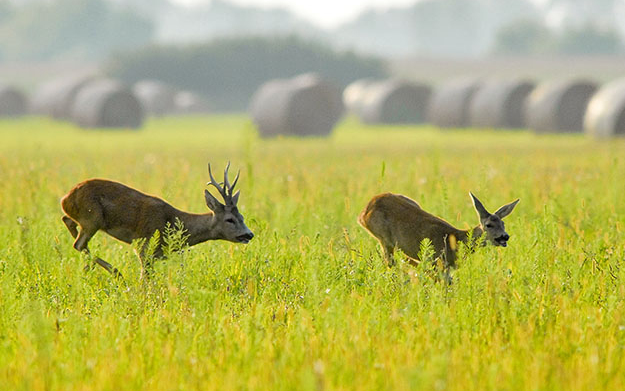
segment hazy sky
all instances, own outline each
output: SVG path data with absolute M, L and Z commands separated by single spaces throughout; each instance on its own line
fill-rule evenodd
M 391 7 L 403 6 L 415 3 L 416 0 L 227 0 L 233 3 L 244 5 L 251 5 L 259 7 L 277 7 L 286 8 L 290 10 L 295 14 L 303 18 L 323 27 L 332 27 L 352 19 L 364 10 L 373 7 L 380 9 L 385 9 Z M 209 3 L 211 0 L 171 0 L 178 3 L 192 5 L 190 4 Z

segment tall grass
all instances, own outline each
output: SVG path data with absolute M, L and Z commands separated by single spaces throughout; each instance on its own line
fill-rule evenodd
M 279 390 L 366 389 L 621 389 L 625 387 L 625 272 L 623 268 L 625 232 L 625 142 L 595 142 L 578 135 L 538 137 L 528 132 L 494 131 L 442 131 L 426 127 L 365 127 L 348 118 L 328 139 L 259 139 L 245 117 L 224 117 L 154 120 L 141 132 L 82 131 L 68 125 L 37 118 L 0 123 L 0 389 L 37 390 L 201 389 L 206 390 L 275 389 Z M 114 179 L 163 198 L 179 208 L 195 212 L 207 211 L 202 193 L 208 178 L 207 162 L 222 168 L 229 159 L 241 172 L 241 211 L 256 236 L 248 246 L 217 241 L 202 244 L 157 263 L 152 282 L 140 282 L 140 266 L 132 248 L 99 232 L 90 242 L 92 252 L 118 267 L 128 283 L 120 286 L 100 267 L 85 275 L 82 270 L 87 260 L 72 248 L 72 238 L 62 223 L 59 200 L 75 183 L 94 176 Z M 436 283 L 419 269 L 403 264 L 391 270 L 385 266 L 376 242 L 356 224 L 356 216 L 372 196 L 385 190 L 412 196 L 427 210 L 464 229 L 478 222 L 467 192 L 472 190 L 491 211 L 519 197 L 521 202 L 505 222 L 511 241 L 506 249 L 488 247 L 461 258 L 452 287 Z

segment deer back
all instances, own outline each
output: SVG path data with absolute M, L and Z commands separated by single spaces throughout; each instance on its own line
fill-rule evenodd
M 383 193 L 372 198 L 359 217 L 359 223 L 380 241 L 398 247 L 408 256 L 417 259 L 420 249 L 420 245 L 423 239 L 427 238 L 431 241 L 437 255 L 443 254 L 446 246 L 446 239 L 447 235 L 453 235 L 460 241 L 463 237 L 463 231 L 457 229 L 446 221 L 423 210 L 416 201 L 404 196 L 390 193 Z
M 62 208 L 67 215 L 86 229 L 93 230 L 104 230 L 112 236 L 127 243 L 139 238 L 150 238 L 156 230 L 162 230 L 168 222 L 173 224 L 180 211 L 161 199 L 141 192 L 137 190 L 117 182 L 101 179 L 90 179 L 75 186 L 61 201 Z

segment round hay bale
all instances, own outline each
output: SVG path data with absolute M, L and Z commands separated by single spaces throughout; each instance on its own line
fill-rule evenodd
M 428 106 L 431 93 L 431 89 L 428 85 L 396 80 L 388 80 L 368 85 L 366 95 L 361 104 L 360 115 L 363 122 L 373 124 L 379 123 L 394 124 L 406 124 L 421 123 L 425 121 Z
M 547 82 L 539 85 L 528 97 L 526 101 L 526 118 L 528 127 L 539 133 L 552 132 L 582 132 L 584 116 L 589 101 L 597 88 L 597 84 L 590 81 L 573 79 Z
M 132 89 L 135 95 L 139 100 L 148 114 L 159 116 L 169 114 L 175 111 L 175 101 L 176 93 L 175 89 L 157 80 L 145 80 L 135 83 Z
M 207 113 L 211 112 L 211 108 L 209 102 L 198 94 L 188 91 L 181 91 L 176 93 L 174 99 L 175 112 L 178 114 L 196 114 Z
M 508 128 L 518 129 L 526 127 L 525 114 L 525 102 L 527 97 L 535 87 L 535 83 L 525 80 L 493 80 L 483 84 L 475 93 L 472 99 L 469 112 L 470 122 L 471 126 L 475 127 L 492 128 Z
M 584 128 L 586 133 L 598 138 L 605 138 L 615 136 L 625 136 L 625 78 L 608 83 L 599 89 L 597 93 L 592 97 L 588 105 L 584 120 Z
M 60 77 L 49 81 L 41 85 L 36 91 L 31 101 L 31 113 L 50 116 L 57 119 L 64 119 L 69 120 L 71 117 L 71 110 L 76 95 L 81 88 L 88 83 L 96 78 L 95 75 L 73 75 Z
M 0 85 L 0 117 L 17 117 L 26 114 L 27 110 L 27 99 L 25 95 L 15 88 L 4 85 Z
M 144 111 L 139 101 L 130 90 L 118 82 L 110 79 L 101 79 L 92 82 L 83 87 L 76 96 L 74 102 L 72 109 L 72 118 L 77 125 L 84 128 L 137 128 L 141 127 L 144 117 Z
M 252 97 L 249 110 L 253 121 L 258 129 L 259 133 L 263 136 L 272 136 L 282 134 L 293 134 L 289 120 L 291 115 L 290 111 L 291 101 L 294 90 L 291 86 L 291 81 L 284 79 L 275 79 L 262 84 Z
M 250 105 L 250 111 L 253 121 L 257 127 L 261 136 L 285 135 L 308 136 L 326 135 L 330 133 L 342 115 L 344 109 L 339 89 L 315 75 L 308 74 L 289 79 L 280 79 L 272 80 L 262 85 L 253 96 Z
M 360 111 L 364 100 L 366 96 L 368 87 L 376 82 L 375 80 L 366 78 L 357 80 L 348 85 L 344 90 L 342 95 L 345 108 L 350 112 L 355 114 L 360 115 Z
M 457 79 L 446 83 L 436 88 L 431 98 L 428 113 L 429 121 L 436 126 L 445 128 L 456 127 L 466 127 L 470 125 L 469 118 L 469 110 L 472 98 L 481 84 L 480 80 L 472 79 Z

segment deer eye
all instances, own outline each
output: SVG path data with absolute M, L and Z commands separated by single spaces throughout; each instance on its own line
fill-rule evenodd
M 224 221 L 227 223 L 231 224 L 235 224 L 237 222 L 232 218 L 228 218 Z
M 485 226 L 487 227 L 485 228 L 493 228 L 493 224 L 489 223 L 488 222 Z

